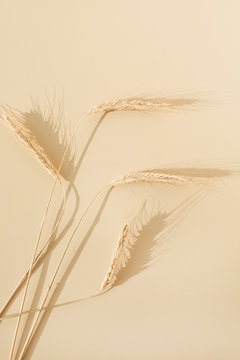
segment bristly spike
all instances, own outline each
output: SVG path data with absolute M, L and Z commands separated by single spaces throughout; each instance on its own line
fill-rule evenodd
M 146 211 L 146 202 L 145 200 L 137 215 L 130 221 L 124 225 L 114 252 L 112 260 L 107 273 L 101 286 L 101 291 L 109 290 L 114 284 L 117 279 L 117 277 L 121 270 L 126 267 L 127 264 L 131 257 L 131 253 L 139 235 L 143 225 L 143 218 L 142 214 Z
M 9 106 L 0 104 L 0 118 L 3 122 L 20 141 L 24 144 L 26 149 L 32 153 L 33 155 L 55 179 L 56 175 L 57 177 L 58 172 L 50 160 L 43 148 L 41 147 L 36 138 L 33 134 L 26 126 L 22 117 L 22 114 L 16 110 L 11 109 Z M 58 176 L 58 180 L 60 181 L 60 176 Z
M 191 176 L 170 175 L 162 172 L 161 171 L 156 169 L 155 171 L 149 171 L 147 170 L 135 172 L 130 173 L 115 180 L 112 183 L 113 186 L 128 184 L 135 183 L 162 183 L 176 185 L 194 184 L 198 184 L 203 182 L 203 179 L 200 180 L 199 178 Z
M 175 98 L 167 96 L 157 97 L 150 97 L 134 96 L 136 97 L 121 98 L 116 100 L 100 103 L 90 109 L 88 113 L 89 114 L 104 112 L 123 111 L 137 111 L 144 112 L 167 111 L 172 111 L 181 108 L 188 108 L 200 103 L 200 100 L 192 97 L 186 98 Z

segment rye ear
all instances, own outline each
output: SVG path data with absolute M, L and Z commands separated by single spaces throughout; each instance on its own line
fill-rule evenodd
M 200 103 L 200 100 L 192 97 L 186 98 L 176 98 L 164 96 L 165 97 L 142 97 L 134 96 L 136 97 L 122 98 L 111 101 L 100 103 L 91 108 L 88 113 L 90 114 L 103 112 L 122 111 L 137 111 L 144 112 L 167 111 L 176 110 L 180 108 L 188 108 Z
M 132 252 L 141 230 L 144 222 L 144 215 L 146 215 L 146 202 L 145 200 L 139 212 L 136 217 L 124 224 L 118 241 L 107 273 L 101 286 L 102 291 L 110 290 L 114 284 L 117 279 L 118 275 L 124 267 L 125 268 L 132 255 Z
M 204 182 L 204 180 L 193 176 L 176 175 L 172 175 L 162 172 L 161 171 L 161 170 L 156 169 L 150 171 L 146 170 L 134 172 L 132 172 L 119 178 L 115 179 L 112 183 L 113 186 L 129 184 L 134 183 L 159 183 L 177 185 L 194 184 L 198 184 Z
M 41 147 L 33 133 L 27 127 L 24 121 L 22 114 L 18 111 L 11 108 L 9 106 L 0 104 L 0 118 L 3 122 L 11 131 L 23 144 L 28 151 L 30 151 L 33 155 L 51 175 L 55 178 L 57 175 L 57 170 L 52 163 L 43 148 Z M 58 176 L 58 180 L 60 181 L 60 176 Z

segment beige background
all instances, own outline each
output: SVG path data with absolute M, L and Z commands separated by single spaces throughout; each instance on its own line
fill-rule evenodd
M 121 96 L 140 94 L 173 94 L 185 98 L 190 93 L 206 100 L 202 106 L 166 114 L 151 114 L 121 113 L 108 115 L 98 129 L 81 164 L 75 180 L 76 192 L 71 191 L 59 232 L 63 229 L 75 209 L 74 222 L 78 219 L 94 194 L 115 177 L 133 170 L 157 167 L 182 168 L 215 168 L 239 170 L 239 89 L 240 73 L 239 30 L 239 2 L 234 0 L 106 1 L 26 1 L 1 0 L 0 5 L 1 62 L 0 71 L 0 100 L 27 113 L 32 109 L 31 96 L 44 106 L 47 92 L 52 103 L 64 93 L 64 110 L 67 124 L 72 127 L 80 120 L 80 125 L 75 144 L 76 163 L 99 118 L 95 115 L 81 120 L 82 115 L 95 103 Z M 102 208 L 104 196 L 100 197 L 79 230 L 57 279 L 60 284 L 51 303 L 60 303 L 91 295 L 97 291 L 104 277 L 124 218 L 135 210 L 145 198 L 162 212 L 171 212 L 181 203 L 180 209 L 166 220 L 162 213 L 144 230 L 131 263 L 123 273 L 117 286 L 104 295 L 47 312 L 29 349 L 26 359 L 76 359 L 131 360 L 135 359 L 238 360 L 240 355 L 239 333 L 240 329 L 240 232 L 239 219 L 240 203 L 239 176 L 235 174 L 213 183 L 208 192 L 197 193 L 201 187 L 177 188 L 166 186 L 132 186 L 113 191 Z M 0 149 L 1 175 L 0 180 L 1 256 L 0 267 L 1 281 L 0 304 L 4 302 L 30 263 L 35 241 L 53 180 L 17 141 L 4 126 L 0 125 Z M 44 264 L 33 276 L 26 307 L 38 305 L 73 227 L 73 223 Z M 10 319 L 0 323 L 0 345 L 1 359 L 7 359 L 17 319 Z M 62 191 L 58 185 L 44 234 L 45 239 L 49 235 L 61 202 Z M 21 327 L 20 349 L 34 317 L 25 318 Z M 7 313 L 12 314 L 20 309 L 20 295 Z M 57 143 L 53 142 L 52 153 L 58 153 Z M 46 139 L 49 134 L 46 128 L 43 132 Z M 79 207 L 76 196 L 77 191 L 79 195 Z

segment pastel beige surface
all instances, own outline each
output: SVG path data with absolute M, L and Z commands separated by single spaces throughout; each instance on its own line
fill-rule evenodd
M 80 123 L 72 148 L 78 168 L 58 230 L 60 240 L 31 278 L 25 309 L 39 307 L 62 253 L 77 222 L 90 201 L 101 188 L 124 175 L 144 169 L 172 169 L 170 175 L 188 175 L 179 170 L 189 168 L 191 173 L 200 174 L 200 169 L 208 169 L 208 178 L 218 169 L 233 170 L 232 174 L 218 179 L 207 179 L 209 184 L 187 184 L 183 186 L 137 183 L 117 187 L 108 194 L 101 193 L 76 233 L 54 284 L 51 306 L 79 299 L 86 299 L 46 312 L 23 359 L 47 359 L 126 360 L 185 359 L 238 360 L 240 356 L 240 264 L 240 195 L 239 86 L 240 81 L 238 36 L 240 29 L 238 18 L 240 4 L 235 0 L 225 1 L 126 1 L 4 1 L 0 5 L 1 17 L 0 32 L 1 36 L 0 100 L 30 116 L 33 109 L 31 98 L 39 100 L 42 109 L 47 102 L 45 88 L 53 105 L 55 89 L 57 99 L 65 98 L 61 103 L 55 102 L 54 113 L 64 112 L 67 127 L 73 129 L 75 124 Z M 0 127 L 0 210 L 1 214 L 0 267 L 1 281 L 0 308 L 30 265 L 38 232 L 54 180 L 1 122 Z M 104 280 L 125 221 L 139 210 L 147 198 L 148 214 L 153 213 L 152 221 L 140 232 L 133 255 L 109 291 L 99 296 L 90 297 L 98 292 Z M 179 99 L 193 98 L 202 100 L 193 105 L 162 112 L 112 112 L 107 114 L 99 125 L 101 114 L 82 115 L 98 103 L 141 94 L 163 97 L 167 94 Z M 17 319 L 11 318 L 0 322 L 0 359 L 8 360 Z M 39 248 L 51 234 L 63 197 L 62 186 L 58 182 Z M 46 140 L 45 146 L 55 165 L 59 164 L 59 155 L 62 149 L 54 134 L 50 138 L 49 127 L 34 128 L 34 132 Z M 16 347 L 16 360 L 37 314 L 22 317 Z M 69 169 L 64 168 L 64 190 L 74 176 L 73 159 L 68 152 Z M 23 288 L 6 313 L 13 314 L 20 310 Z M 88 145 L 88 140 L 95 128 L 96 132 Z

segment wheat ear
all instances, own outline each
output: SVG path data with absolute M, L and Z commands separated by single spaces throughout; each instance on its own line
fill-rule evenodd
M 101 290 L 104 291 L 110 290 L 116 281 L 119 273 L 126 266 L 128 262 L 131 257 L 131 252 L 136 242 L 142 228 L 143 224 L 143 215 L 146 208 L 146 201 L 145 201 L 139 212 L 137 216 L 132 219 L 132 220 L 125 223 L 122 230 L 114 252 L 113 257 L 111 262 L 107 273 L 101 286 Z
M 123 228 L 117 244 L 117 246 L 114 252 L 113 258 L 111 263 L 107 274 L 101 286 L 101 290 L 111 289 L 117 278 L 117 275 L 124 266 L 125 268 L 128 258 L 129 260 L 130 254 L 129 249 L 131 244 L 129 236 L 129 228 L 128 224 L 125 224 Z
M 199 178 L 189 176 L 185 176 L 171 175 L 163 173 L 159 170 L 157 169 L 153 171 L 147 171 L 147 170 L 135 172 L 132 172 L 128 174 L 118 178 L 113 181 L 112 184 L 114 186 L 127 184 L 134 183 L 162 183 L 176 185 L 180 185 L 196 183 L 199 184 L 200 182 Z
M 136 97 L 122 98 L 111 101 L 100 103 L 90 109 L 88 113 L 90 114 L 102 112 L 121 111 L 134 111 L 147 112 L 162 111 L 173 110 L 185 106 L 193 105 L 195 103 L 200 102 L 195 99 L 175 99 L 168 97 L 142 97 L 134 96 Z
M 31 131 L 27 128 L 21 113 L 18 111 L 13 109 L 6 105 L 0 104 L 0 117 L 5 125 L 9 128 L 14 135 L 24 144 L 25 148 L 33 154 L 33 155 L 44 167 L 52 176 L 56 177 L 57 173 L 57 170 L 52 163 L 43 148 L 41 147 L 36 138 Z M 58 180 L 60 180 L 60 176 L 58 174 Z

